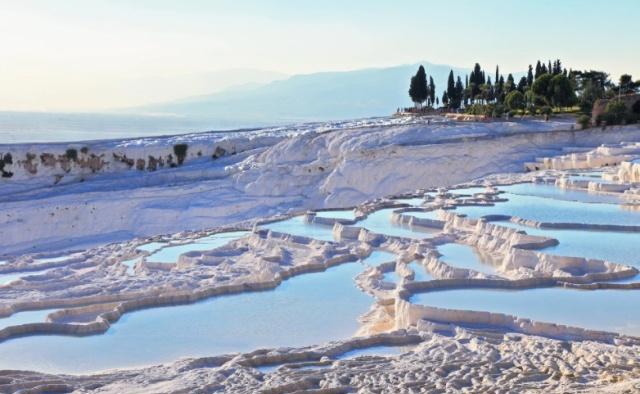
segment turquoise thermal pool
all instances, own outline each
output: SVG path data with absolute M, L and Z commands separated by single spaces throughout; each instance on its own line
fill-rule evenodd
M 482 261 L 474 248 L 470 246 L 456 243 L 449 243 L 437 246 L 437 250 L 441 255 L 439 259 L 449 265 L 457 268 L 461 268 L 473 270 L 490 275 L 496 275 L 496 269 L 491 265 Z
M 371 266 L 377 266 L 381 264 L 395 261 L 397 256 L 394 254 L 386 251 L 380 250 L 374 250 L 367 258 L 362 261 Z
M 27 271 L 15 272 L 4 274 L 0 274 L 0 286 L 7 285 L 19 279 L 29 276 L 37 275 L 41 275 L 47 272 L 50 268 L 45 269 L 33 271 Z
M 322 211 L 316 212 L 316 216 L 319 217 L 329 218 L 342 219 L 352 220 L 355 219 L 355 214 L 354 210 L 350 209 L 346 210 L 342 210 Z
M 521 225 L 506 221 L 500 221 L 493 224 L 522 230 L 529 234 L 550 237 L 559 240 L 559 245 L 544 248 L 542 252 L 555 255 L 580 257 L 603 260 L 630 265 L 640 268 L 640 245 L 638 241 L 640 234 L 631 232 L 596 231 L 584 230 L 555 230 L 535 228 Z
M 567 201 L 536 196 L 508 194 L 508 201 L 497 203 L 493 206 L 461 206 L 456 208 L 455 212 L 459 214 L 465 214 L 472 218 L 476 218 L 486 215 L 510 215 L 541 222 L 560 223 L 584 223 L 595 224 L 640 225 L 640 212 L 624 210 L 618 204 L 598 203 L 589 203 L 573 201 Z
M 388 208 L 386 209 L 382 209 L 369 214 L 367 218 L 356 223 L 355 226 L 363 227 L 372 232 L 380 234 L 384 234 L 390 236 L 403 237 L 415 239 L 431 237 L 436 231 L 425 231 L 416 229 L 414 230 L 404 226 L 395 225 L 391 223 L 391 214 L 397 208 Z
M 591 329 L 621 333 L 629 335 L 640 336 L 640 316 L 637 312 L 637 307 L 640 302 L 640 290 L 601 290 L 589 291 L 553 287 L 521 290 L 464 289 L 437 291 L 417 294 L 410 298 L 413 303 L 448 309 L 482 311 L 507 314 L 543 322 L 550 322 Z
M 300 215 L 284 220 L 261 225 L 260 228 L 282 233 L 285 233 L 298 236 L 302 236 L 325 241 L 334 241 L 333 232 L 333 226 L 308 223 L 306 223 L 303 215 Z
M 415 345 L 413 346 L 374 346 L 366 348 L 361 349 L 357 349 L 343 353 L 337 359 L 350 359 L 358 357 L 367 356 L 394 356 L 403 354 L 411 351 L 415 349 Z
M 33 369 L 45 372 L 83 373 L 111 368 L 123 368 L 168 362 L 181 357 L 207 356 L 235 352 L 243 352 L 265 347 L 298 346 L 317 344 L 350 337 L 359 328 L 358 317 L 369 309 L 373 300 L 355 286 L 354 278 L 368 262 L 365 258 L 362 263 L 356 262 L 343 264 L 321 272 L 300 275 L 285 281 L 274 290 L 216 297 L 193 304 L 149 309 L 126 314 L 103 335 L 83 337 L 53 336 L 36 336 L 13 339 L 0 344 L 0 369 Z
M 414 206 L 420 206 L 425 201 L 423 197 L 415 197 L 417 198 L 412 198 L 394 199 L 395 202 L 400 203 L 408 204 Z M 429 193 L 426 194 L 429 195 Z
M 0 330 L 7 327 L 22 324 L 42 322 L 46 322 L 45 321 L 48 314 L 53 312 L 57 309 L 45 309 L 47 310 L 25 311 L 15 313 L 8 317 L 0 318 Z
M 426 270 L 424 266 L 415 261 L 413 261 L 408 264 L 409 268 L 413 270 L 415 274 L 414 277 L 414 281 L 428 281 L 433 279 L 432 275 L 429 274 Z
M 235 232 L 226 232 L 218 233 L 194 240 L 194 242 L 181 245 L 163 247 L 157 250 L 147 257 L 146 261 L 161 263 L 173 263 L 177 262 L 180 255 L 192 251 L 200 251 L 211 250 L 222 246 L 230 242 L 238 239 L 250 233 L 246 231 L 237 231 Z
M 624 201 L 620 196 L 591 192 L 585 190 L 565 189 L 549 184 L 521 183 L 511 185 L 498 187 L 499 191 L 507 192 L 499 195 L 501 198 L 514 199 L 513 195 L 523 195 L 540 197 L 560 200 L 573 201 L 577 201 L 587 203 L 606 203 L 617 204 Z

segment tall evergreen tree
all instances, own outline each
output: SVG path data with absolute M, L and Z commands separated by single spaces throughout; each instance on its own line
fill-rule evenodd
M 429 99 L 431 103 L 431 105 L 433 105 L 435 101 L 435 95 L 436 87 L 433 79 L 431 75 L 429 78 Z
M 524 94 L 524 93 L 528 86 L 527 83 L 527 77 L 523 76 L 519 81 L 517 85 L 517 90 Z
M 499 67 L 500 66 L 496 65 L 495 77 L 494 81 L 497 83 L 499 80 Z
M 483 82 L 482 70 L 479 64 L 477 62 L 474 67 L 470 77 L 471 97 L 472 101 L 474 101 L 476 97 L 480 92 L 480 86 Z
M 454 108 L 454 105 L 456 101 L 455 87 L 455 83 L 453 71 L 451 69 L 448 77 L 447 88 L 446 93 L 447 91 L 447 96 L 449 99 L 449 103 L 451 108 Z
M 505 92 L 505 84 L 504 77 L 501 75 L 497 84 L 496 83 L 495 94 L 496 100 L 499 104 L 504 102 Z
M 542 68 L 540 60 L 538 60 L 536 65 L 535 72 L 534 76 L 536 80 L 542 73 Z
M 427 98 L 428 91 L 427 88 L 426 75 L 424 67 L 421 64 L 415 76 L 411 78 L 411 81 L 409 91 L 409 95 L 417 108 L 420 108 L 422 104 Z
M 449 103 L 449 99 L 446 91 L 444 91 L 443 94 L 442 98 L 442 102 L 443 106 L 448 108 Z
M 465 107 L 467 107 L 469 103 L 470 90 L 469 87 L 469 77 L 467 74 L 465 77 L 465 82 L 463 94 L 463 102 Z
M 547 66 L 543 63 L 541 67 L 541 70 L 540 75 L 543 75 L 548 73 Z
M 455 92 L 456 104 L 455 108 L 457 109 L 461 107 L 462 102 L 464 93 L 464 88 L 460 76 L 458 76 L 456 81 L 455 88 Z
M 488 77 L 485 86 L 486 84 L 486 89 L 487 95 L 486 93 L 486 98 L 488 102 L 493 102 L 495 98 L 495 89 L 492 83 L 491 77 Z
M 529 65 L 527 77 L 526 76 L 527 82 L 527 86 L 530 87 L 533 83 L 534 78 L 532 65 Z
M 505 94 L 507 94 L 511 92 L 516 89 L 516 85 L 512 73 L 508 74 L 508 75 L 505 87 Z
M 547 72 L 551 74 L 553 73 L 552 68 L 551 62 L 552 61 L 548 60 L 548 66 L 547 70 L 548 70 Z

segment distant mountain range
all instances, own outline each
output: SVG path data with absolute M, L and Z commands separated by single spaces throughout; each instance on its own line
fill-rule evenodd
M 439 97 L 445 88 L 449 72 L 453 70 L 455 75 L 465 76 L 472 68 L 462 68 L 425 62 L 385 68 L 374 68 L 340 72 L 325 72 L 294 76 L 264 84 L 233 87 L 217 93 L 131 109 L 132 112 L 143 113 L 167 114 L 194 119 L 213 119 L 222 123 L 240 123 L 246 126 L 255 125 L 356 118 L 389 115 L 399 107 L 412 105 L 407 93 L 411 76 L 416 73 L 419 63 L 425 66 L 427 74 L 433 77 Z
M 287 76 L 258 70 L 231 70 L 225 73 L 215 73 L 209 76 L 185 80 L 184 83 L 206 86 L 214 85 L 222 87 L 235 83 L 243 83 L 211 94 L 156 104 L 98 113 L 20 112 L 0 112 L 0 143 L 46 141 L 65 141 L 89 139 L 120 138 L 214 130 L 221 130 L 278 125 L 302 122 L 351 119 L 389 115 L 399 107 L 412 106 L 408 93 L 410 78 L 415 74 L 420 64 L 424 65 L 428 75 L 433 77 L 439 98 L 445 89 L 450 70 L 463 78 L 471 69 L 422 62 L 414 64 L 383 68 L 373 68 L 342 72 L 325 72 L 302 75 Z M 516 81 L 525 73 L 514 73 Z M 224 84 L 217 83 L 224 80 Z

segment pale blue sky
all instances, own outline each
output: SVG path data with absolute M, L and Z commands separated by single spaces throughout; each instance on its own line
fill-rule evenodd
M 523 70 L 536 59 L 561 58 L 566 66 L 608 70 L 615 79 L 624 71 L 640 79 L 640 53 L 638 49 L 640 1 L 636 0 L 543 0 L 372 1 L 330 1 L 152 0 L 5 0 L 0 2 L 0 109 L 85 110 L 127 106 L 210 92 L 241 80 L 244 72 L 232 72 L 238 69 L 252 69 L 252 80 L 270 79 L 277 73 L 291 74 L 385 66 L 425 61 L 471 67 L 476 60 L 491 71 L 497 62 L 506 72 Z

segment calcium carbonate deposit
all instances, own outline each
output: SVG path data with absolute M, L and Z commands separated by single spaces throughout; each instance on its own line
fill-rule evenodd
M 277 393 L 416 392 L 635 392 L 640 390 L 640 316 L 635 312 L 640 298 L 640 143 L 640 129 L 634 126 L 578 131 L 567 120 L 466 123 L 404 119 L 263 130 L 234 133 L 65 144 L 3 145 L 5 159 L 0 233 L 0 392 L 96 392 L 103 393 L 190 392 Z

